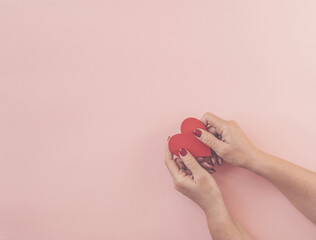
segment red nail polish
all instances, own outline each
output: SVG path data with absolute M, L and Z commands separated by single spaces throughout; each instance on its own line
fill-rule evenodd
M 197 129 L 196 128 L 193 132 L 194 135 L 198 137 L 200 137 L 202 134 L 201 130 Z
M 182 148 L 179 150 L 181 156 L 185 156 L 187 153 L 186 149 Z

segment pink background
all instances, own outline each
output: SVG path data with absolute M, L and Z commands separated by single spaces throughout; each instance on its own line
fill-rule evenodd
M 262 149 L 315 171 L 316 103 L 316 4 L 315 0 L 221 1 L 193 1 L 181 0 L 79 1 L 1 0 L 0 6 L 0 239 L 20 240 L 117 239 L 183 239 L 210 239 L 203 213 L 193 202 L 174 190 L 172 180 L 163 162 L 164 152 L 167 136 L 178 132 L 182 120 L 189 116 L 200 118 L 204 112 L 210 111 L 227 119 L 235 119 L 254 142 Z M 230 212 L 258 239 L 316 239 L 316 227 L 294 208 L 270 183 L 248 171 L 223 165 L 214 176 L 219 184 Z

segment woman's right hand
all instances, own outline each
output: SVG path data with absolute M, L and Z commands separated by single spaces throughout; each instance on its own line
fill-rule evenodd
M 236 166 L 245 167 L 249 163 L 254 160 L 255 156 L 260 153 L 260 150 L 255 147 L 245 135 L 239 126 L 235 121 L 228 121 L 224 120 L 213 114 L 208 112 L 204 114 L 201 119 L 208 131 L 198 128 L 194 131 L 194 135 L 201 141 L 212 149 L 221 158 L 225 161 Z

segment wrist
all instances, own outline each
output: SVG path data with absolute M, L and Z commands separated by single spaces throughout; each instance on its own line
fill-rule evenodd
M 207 218 L 216 216 L 217 217 L 222 216 L 227 211 L 222 197 L 220 192 L 217 194 L 213 195 L 209 201 L 203 206 L 201 206 L 201 207 L 205 214 Z
M 229 224 L 233 223 L 232 219 L 223 201 L 217 203 L 217 205 L 213 205 L 212 208 L 206 211 L 204 210 L 205 215 L 208 223 L 214 228 L 218 228 L 224 226 L 231 225 Z
M 247 161 L 245 161 L 242 167 L 244 168 L 252 171 L 255 172 L 260 168 L 260 164 L 264 163 L 265 156 L 267 155 L 266 153 L 259 149 L 255 148 L 256 149 L 252 149 L 254 150 L 250 152 L 248 156 Z

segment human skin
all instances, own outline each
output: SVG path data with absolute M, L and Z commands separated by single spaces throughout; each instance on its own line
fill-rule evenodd
M 195 133 L 199 130 L 201 133 L 201 137 L 195 136 L 205 144 L 210 147 L 225 161 L 236 166 L 239 166 L 252 171 L 268 180 L 280 190 L 289 200 L 293 205 L 315 224 L 316 224 L 316 173 L 312 171 L 303 168 L 294 164 L 265 152 L 259 149 L 251 143 L 249 139 L 245 135 L 239 126 L 235 121 L 227 121 L 222 119 L 211 113 L 206 113 L 201 119 L 202 122 L 211 126 L 212 131 L 221 136 L 220 139 L 216 138 L 211 132 L 200 129 L 196 130 Z
M 187 151 L 185 149 L 181 149 L 180 156 L 183 163 L 190 171 L 190 173 L 183 169 L 183 166 L 179 166 L 173 156 L 167 144 L 166 148 L 165 163 L 174 181 L 175 188 L 198 204 L 203 210 L 206 216 L 210 232 L 214 240 L 219 240 L 234 239 L 238 240 L 245 239 L 252 239 L 245 229 L 234 220 L 229 213 L 225 205 L 220 191 L 215 181 L 208 171 L 200 165 L 198 161 Z
M 259 149 L 247 138 L 239 126 L 235 121 L 226 121 L 211 113 L 205 113 L 201 119 L 208 130 L 198 129 L 194 131 L 195 136 L 202 142 L 211 148 L 219 158 L 230 164 L 248 169 L 270 181 L 273 184 L 286 196 L 293 205 L 316 225 L 316 173 L 274 156 Z M 236 221 L 232 219 L 225 206 L 219 189 L 215 181 L 208 171 L 199 164 L 189 152 L 184 156 L 180 154 L 183 164 L 191 171 L 188 172 L 174 159 L 167 145 L 166 154 L 166 164 L 174 180 L 175 188 L 196 202 L 204 211 L 206 215 L 210 232 L 214 240 L 235 239 L 251 239 L 250 235 Z

